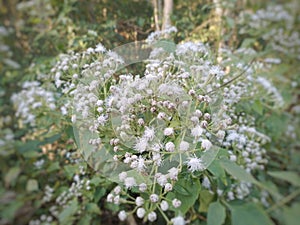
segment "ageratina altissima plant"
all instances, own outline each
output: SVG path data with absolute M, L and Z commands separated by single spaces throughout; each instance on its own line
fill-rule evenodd
M 36 126 L 36 118 L 42 114 L 46 111 L 56 110 L 56 97 L 54 93 L 45 89 L 45 88 L 41 87 L 41 83 L 37 81 L 27 81 L 22 84 L 22 91 L 18 93 L 12 95 L 11 99 L 16 109 L 16 116 L 20 118 L 22 124 L 29 124 L 32 126 Z
M 234 199 L 250 201 L 260 198 L 266 206 L 268 196 L 264 190 L 261 195 L 250 195 L 251 191 L 258 189 L 251 182 L 252 180 L 229 175 L 225 177 L 225 170 L 233 175 L 231 168 L 237 164 L 250 174 L 263 170 L 267 161 L 264 146 L 270 139 L 255 128 L 255 118 L 238 108 L 246 101 L 255 102 L 261 98 L 262 88 L 267 81 L 255 76 L 256 63 L 248 64 L 241 61 L 236 63 L 224 54 L 223 62 L 218 65 L 214 63 L 215 59 L 208 46 L 201 43 L 186 42 L 170 50 L 170 46 L 160 45 L 151 52 L 144 71 L 141 75 L 121 74 L 117 73 L 124 64 L 124 60 L 114 52 L 108 51 L 100 44 L 82 53 L 64 55 L 52 70 L 56 85 L 68 99 L 68 105 L 72 105 L 72 120 L 78 145 L 83 156 L 92 167 L 117 184 L 113 191 L 107 195 L 107 202 L 117 206 L 119 220 L 125 220 L 128 216 L 151 222 L 164 219 L 167 224 L 184 224 L 194 220 L 193 205 L 197 203 L 201 189 L 209 192 L 211 196 L 225 202 Z M 243 49 L 239 52 L 250 55 L 248 50 Z
M 59 108 L 63 116 L 69 114 L 73 123 L 78 146 L 84 158 L 92 167 L 117 185 L 107 196 L 107 202 L 114 205 L 118 210 L 118 219 L 123 220 L 129 217 L 151 222 L 164 219 L 167 224 L 185 224 L 195 219 L 194 205 L 204 204 L 199 196 L 201 190 L 207 190 L 211 199 L 216 198 L 224 203 L 236 199 L 247 201 L 255 201 L 259 198 L 264 205 L 268 205 L 268 194 L 263 190 L 259 195 L 251 179 L 241 179 L 233 174 L 228 166 L 237 164 L 250 174 L 263 170 L 267 161 L 264 146 L 269 140 L 267 136 L 257 131 L 255 124 L 255 118 L 240 109 L 244 102 L 256 103 L 266 97 L 272 106 L 281 105 L 282 101 L 278 92 L 267 79 L 255 75 L 255 71 L 264 68 L 264 64 L 254 61 L 250 64 L 244 63 L 242 59 L 235 61 L 234 57 L 241 55 L 254 56 L 252 49 L 241 49 L 235 52 L 224 51 L 223 60 L 219 65 L 214 64 L 214 57 L 208 46 L 201 43 L 188 42 L 175 46 L 164 43 L 153 49 L 147 61 L 145 70 L 142 75 L 122 74 L 118 72 L 125 62 L 117 53 L 107 50 L 100 44 L 81 53 L 73 53 L 63 55 L 51 71 L 60 99 L 54 99 L 54 94 L 46 91 L 33 82 L 25 84 L 22 94 L 28 96 L 28 103 L 23 117 L 25 122 L 34 125 L 36 108 L 48 107 Z M 20 94 L 12 98 L 15 103 L 19 102 Z M 207 212 L 207 208 L 200 206 L 200 212 Z M 26 115 L 32 115 L 33 120 L 28 121 Z M 19 107 L 18 111 L 23 112 L 25 107 Z M 56 218 L 57 213 L 50 213 Z M 225 176 L 225 170 L 230 174 Z M 255 190 L 256 195 L 250 195 Z
M 298 31 L 299 27 L 299 17 L 297 13 L 299 5 L 295 2 L 291 2 L 283 4 L 269 4 L 266 8 L 257 10 L 256 12 L 243 11 L 240 13 L 239 24 L 240 25 L 239 34 L 255 37 L 264 41 L 264 44 L 267 45 L 267 50 L 271 50 L 279 53 L 285 55 L 289 59 L 295 59 L 299 60 L 300 56 L 300 36 Z M 248 40 L 254 41 L 254 39 L 248 39 Z

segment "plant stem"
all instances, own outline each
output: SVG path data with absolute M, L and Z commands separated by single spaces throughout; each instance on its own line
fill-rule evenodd
M 282 207 L 283 206 L 289 202 L 294 198 L 298 196 L 300 193 L 300 189 L 298 189 L 282 199 L 271 207 L 266 210 L 267 213 L 269 213 L 273 211 L 278 208 Z

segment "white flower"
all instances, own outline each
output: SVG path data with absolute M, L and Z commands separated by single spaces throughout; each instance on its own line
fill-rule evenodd
M 210 184 L 211 184 L 208 178 L 208 177 L 205 176 L 202 182 L 202 186 L 208 189 L 210 188 Z
M 102 106 L 103 104 L 103 100 L 97 100 L 96 105 L 98 106 Z
M 223 192 L 223 190 L 219 189 L 217 189 L 217 192 L 218 196 L 222 196 Z
M 175 198 L 174 200 L 173 198 L 172 205 L 176 208 L 177 208 L 181 206 L 181 201 Z
M 170 135 L 174 134 L 174 129 L 170 127 L 169 128 L 165 128 L 164 133 L 165 136 L 172 136 Z
M 203 131 L 203 127 L 202 129 L 199 125 L 197 126 L 191 130 L 191 135 L 195 137 L 200 137 L 202 134 L 204 130 Z
M 125 177 L 124 183 L 126 188 L 129 189 L 137 184 L 136 183 L 136 182 L 134 178 L 132 177 L 127 177 L 126 179 Z
M 152 141 L 155 136 L 155 132 L 153 127 L 150 128 L 148 127 L 147 126 L 144 132 L 144 136 L 143 137 L 149 141 Z
M 157 182 L 160 186 L 164 186 L 167 182 L 167 176 L 163 175 L 161 175 L 157 178 Z
M 167 171 L 170 172 L 168 174 L 171 180 L 177 180 L 177 178 L 179 171 L 177 168 L 173 167 Z
M 228 199 L 230 200 L 234 200 L 235 199 L 234 194 L 232 191 L 229 191 L 227 194 Z
M 144 199 L 143 198 L 139 196 L 139 197 L 136 198 L 135 202 L 137 206 L 142 206 L 144 203 Z
M 169 206 L 168 202 L 164 200 L 162 202 L 161 200 L 160 207 L 162 211 L 164 211 L 168 210 Z
M 137 161 L 137 168 L 139 172 L 144 171 L 145 167 L 146 167 L 145 164 L 145 159 L 141 156 L 137 159 L 136 163 Z
M 114 191 L 114 193 L 118 195 L 118 193 L 119 195 L 121 191 L 121 187 L 120 186 L 116 186 L 113 191 Z
M 211 115 L 209 113 L 205 113 L 203 116 L 204 120 L 209 121 L 211 119 Z
M 183 217 L 182 216 L 178 216 L 176 217 L 171 219 L 171 220 L 173 224 L 174 225 L 185 225 L 185 221 Z
M 236 155 L 230 155 L 230 160 L 232 161 L 236 161 L 237 159 Z
M 119 179 L 120 181 L 124 181 L 125 179 L 126 177 L 127 179 L 127 173 L 125 172 L 121 172 L 119 175 Z
M 170 152 L 174 152 L 175 151 L 175 147 L 174 143 L 170 142 L 168 142 L 167 144 L 166 142 L 165 149 L 166 147 L 166 151 Z
M 114 204 L 118 205 L 120 202 L 120 197 L 118 194 L 116 197 L 115 195 L 113 202 L 114 200 Z
M 118 155 L 114 155 L 113 158 L 114 161 L 118 161 Z
M 138 119 L 138 124 L 141 126 L 143 126 L 145 122 L 143 122 L 145 121 L 141 118 Z
M 165 188 L 164 186 L 165 190 L 165 191 L 169 192 L 170 191 L 173 189 L 173 185 L 170 183 L 166 183 Z
M 159 112 L 157 116 L 157 118 L 161 120 L 165 118 L 166 116 L 167 115 L 163 112 Z
M 125 159 L 122 161 L 127 164 L 131 162 L 131 157 L 130 156 L 126 156 L 125 154 Z M 125 179 L 125 178 L 124 177 L 124 179 Z
M 194 113 L 194 115 L 198 117 L 199 119 L 202 115 L 202 112 L 201 111 L 197 109 Z
M 199 122 L 199 118 L 196 116 L 192 116 L 190 120 L 195 124 L 198 124 Z
M 144 208 L 138 208 L 136 214 L 138 218 L 142 219 L 145 215 L 146 212 Z
M 219 139 L 223 140 L 225 136 L 225 131 L 221 130 L 219 130 L 216 135 Z
M 139 186 L 139 190 L 142 192 L 145 192 L 147 189 L 147 185 L 145 183 L 141 183 Z
M 196 171 L 200 171 L 204 170 L 204 165 L 203 167 L 202 161 L 201 159 L 196 157 L 191 157 L 193 158 L 190 158 L 188 162 L 187 163 L 187 164 L 189 171 L 193 172 Z
M 123 210 L 119 212 L 118 215 L 118 216 L 121 221 L 125 221 L 125 220 L 127 217 L 127 215 L 125 211 Z
M 187 151 L 189 148 L 189 143 L 185 141 L 181 141 L 181 142 L 179 146 L 179 150 L 182 151 Z
M 152 151 L 159 152 L 162 147 L 163 146 L 159 143 L 156 143 L 152 145 L 151 148 Z
M 102 53 L 106 51 L 105 47 L 101 44 L 100 43 L 96 45 L 95 52 L 101 52 Z
M 151 194 L 150 197 L 150 201 L 154 203 L 157 202 L 158 202 L 159 198 L 160 197 L 156 194 Z
M 225 73 L 221 69 L 219 66 L 212 66 L 210 69 L 209 73 L 212 75 L 215 75 L 217 79 L 219 79 L 223 77 Z
M 202 139 L 201 148 L 202 148 L 206 150 L 210 149 L 212 146 L 212 144 L 209 140 L 205 139 L 203 141 Z
M 148 220 L 151 222 L 155 221 L 157 218 L 157 214 L 154 212 L 150 212 L 148 215 Z
M 76 115 L 72 115 L 71 120 L 72 123 L 75 123 L 76 121 Z
M 113 202 L 113 197 L 114 199 L 113 193 L 112 195 L 111 193 L 107 195 L 107 202 Z
M 179 86 L 175 84 L 170 84 L 165 83 L 161 84 L 158 88 L 158 91 L 162 94 L 166 94 L 170 96 L 173 95 L 180 95 L 182 92 L 182 88 Z
M 138 138 L 134 147 L 134 149 L 140 153 L 145 152 L 148 145 L 148 140 L 144 138 Z
M 152 158 L 152 159 L 155 163 L 156 165 L 160 166 L 162 162 L 161 154 L 159 153 L 154 152 Z

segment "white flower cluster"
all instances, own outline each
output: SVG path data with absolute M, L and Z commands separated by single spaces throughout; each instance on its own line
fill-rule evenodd
M 171 33 L 175 33 L 177 32 L 177 28 L 173 26 L 169 27 L 165 29 L 160 31 L 156 31 L 151 33 L 146 40 L 149 43 L 153 43 L 158 40 L 162 38 L 166 35 L 170 35 Z
M 39 219 L 31 220 L 29 223 L 29 225 L 51 225 L 53 221 L 53 217 L 52 216 L 48 216 L 44 214 L 42 214 Z
M 54 189 L 52 188 L 48 185 L 46 185 L 45 190 L 44 196 L 42 200 L 43 203 L 48 202 L 52 199 Z
M 59 219 L 59 215 L 61 211 L 68 207 L 71 201 L 75 199 L 82 198 L 84 191 L 89 191 L 91 188 L 91 183 L 89 179 L 83 178 L 86 173 L 84 166 L 79 166 L 79 173 L 73 176 L 73 181 L 68 189 L 61 192 L 55 199 L 54 189 L 48 185 L 45 186 L 44 195 L 42 199 L 42 204 L 52 204 L 47 215 L 45 214 L 41 215 L 39 219 L 33 219 L 28 223 L 34 225 L 41 224 L 51 224 L 52 221 Z M 75 213 L 79 215 L 84 206 Z
M 75 94 L 81 92 L 93 92 L 114 75 L 115 71 L 123 64 L 123 59 L 115 53 L 111 51 L 106 51 L 102 44 L 98 44 L 95 48 L 89 48 L 80 54 L 78 53 L 70 53 L 70 55 L 61 55 L 59 60 L 51 70 L 51 71 L 56 87 L 61 89 L 62 94 L 73 95 L 77 98 L 73 100 L 77 103 L 76 107 L 83 115 L 85 118 L 89 115 L 88 109 L 91 105 L 98 104 L 97 110 L 102 113 L 101 108 L 103 102 L 99 101 L 95 102 L 96 96 L 92 94 L 86 95 Z M 63 105 L 65 113 L 66 114 L 72 103 L 68 99 L 64 99 Z M 78 84 L 78 80 L 93 76 L 94 80 L 89 83 L 89 82 Z M 103 122 L 104 118 L 98 120 L 100 124 Z M 77 120 L 74 115 L 71 120 Z
M 270 81 L 263 77 L 257 77 L 256 81 L 264 87 L 267 92 L 267 94 L 271 96 L 271 98 L 275 98 L 274 99 L 273 101 L 277 102 L 278 107 L 279 106 L 283 106 L 284 105 L 284 101 L 283 98 L 276 87 L 272 84 L 271 83 Z
M 13 94 L 11 98 L 12 101 L 16 110 L 16 116 L 21 118 L 24 124 L 29 124 L 34 126 L 35 124 L 36 117 L 38 113 L 43 113 L 46 111 L 51 111 L 56 109 L 55 96 L 53 92 L 48 91 L 41 87 L 39 82 L 33 81 L 31 82 L 27 81 L 22 84 L 23 90 L 18 93 Z
M 137 217 L 151 222 L 156 220 L 158 211 L 164 214 L 165 211 L 180 208 L 181 200 L 174 197 L 168 199 L 168 193 L 172 192 L 182 173 L 201 177 L 208 166 L 204 156 L 214 151 L 215 147 L 227 149 L 229 158 L 246 169 L 250 173 L 258 169 L 263 169 L 266 162 L 263 145 L 270 140 L 264 135 L 256 131 L 253 119 L 238 110 L 237 105 L 245 99 L 257 98 L 259 91 L 257 79 L 254 74 L 255 63 L 250 66 L 241 62 L 237 64 L 230 61 L 230 57 L 224 57 L 224 64 L 217 65 L 213 63 L 214 59 L 207 46 L 202 43 L 187 42 L 177 45 L 173 52 L 166 51 L 163 47 L 154 50 L 155 54 L 151 54 L 142 76 L 129 74 L 115 75 L 124 61 L 115 53 L 105 50 L 101 44 L 82 53 L 63 57 L 52 71 L 57 87 L 73 98 L 73 112 L 72 121 L 78 129 L 80 142 L 88 144 L 86 148 L 81 144 L 85 158 L 91 165 L 100 170 L 119 184 L 107 197 L 108 202 L 119 205 L 123 203 L 135 205 L 131 213 L 122 209 L 117 216 L 124 221 L 133 211 Z M 243 198 L 249 194 L 251 189 L 251 185 L 235 183 L 228 194 L 228 198 Z M 178 224 L 185 224 L 183 217 L 175 217 L 169 221 Z M 252 49 L 242 49 L 236 53 L 253 55 Z M 204 177 L 202 183 L 204 187 L 210 189 L 210 179 Z M 59 202 L 66 202 L 65 195 L 59 198 Z M 73 190 L 77 187 L 81 183 L 74 183 Z M 130 196 L 131 192 L 135 193 L 135 200 Z M 116 177 L 114 171 L 119 171 Z
M 12 30 L 10 29 L 12 28 L 7 28 L 4 26 L 0 26 L 0 56 L 1 54 L 0 62 L 13 69 L 19 69 L 20 67 L 20 66 L 17 62 L 12 59 L 13 53 L 9 45 L 6 44 L 5 38 L 8 37 Z M 0 95 L 1 97 L 1 93 Z
M 291 56 L 300 59 L 300 35 L 298 31 L 294 29 L 295 23 L 299 22 L 299 17 L 294 15 L 294 9 L 298 7 L 296 2 L 282 5 L 278 4 L 274 5 L 268 5 L 266 9 L 258 9 L 255 13 L 243 12 L 241 14 L 241 23 L 245 25 L 240 31 L 241 34 L 256 34 L 260 35 L 264 40 L 268 41 L 271 48 L 276 51 L 284 54 L 287 56 Z

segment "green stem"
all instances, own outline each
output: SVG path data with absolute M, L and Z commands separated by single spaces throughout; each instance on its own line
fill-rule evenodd
M 166 220 L 167 224 L 170 224 L 170 221 L 163 211 L 162 211 L 160 207 L 159 206 L 157 207 L 161 214 L 164 218 Z
M 273 211 L 278 208 L 279 208 L 283 206 L 289 202 L 300 194 L 300 189 L 298 189 L 282 199 L 271 207 L 266 210 L 267 213 L 269 213 Z

